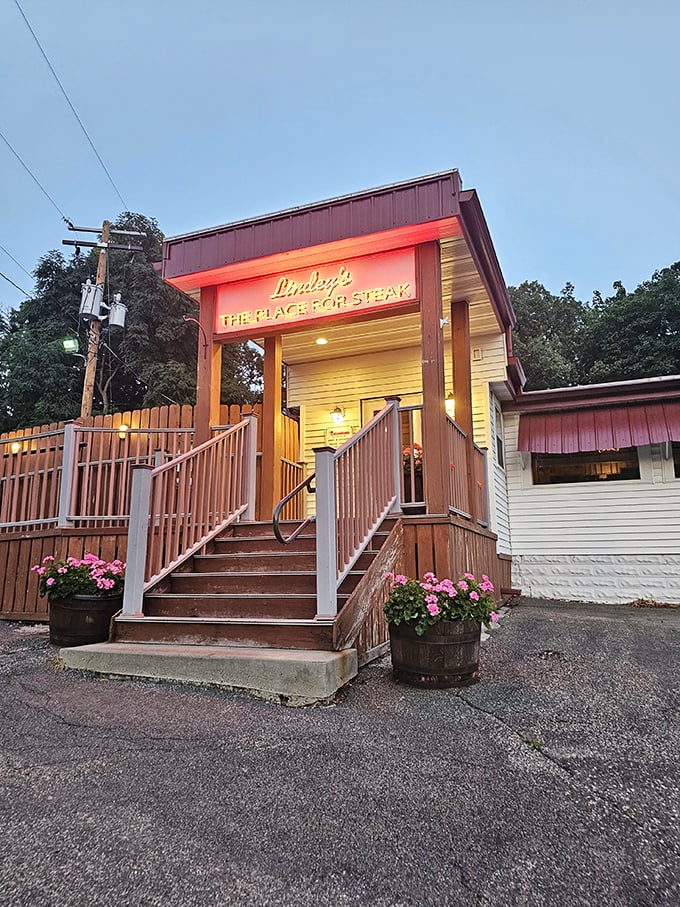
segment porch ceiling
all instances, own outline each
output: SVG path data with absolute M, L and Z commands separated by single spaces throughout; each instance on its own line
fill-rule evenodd
M 310 329 L 293 331 L 283 334 L 282 341 L 283 360 L 290 364 L 410 347 L 419 340 L 420 324 L 419 312 L 391 316 L 350 322 L 331 319 Z M 470 331 L 472 337 L 502 332 L 487 292 L 464 237 L 458 236 L 440 240 L 442 281 L 443 317 L 447 317 L 451 300 L 467 299 L 470 305 Z M 201 291 L 197 288 L 187 292 L 198 304 Z M 329 344 L 321 346 L 314 342 L 319 337 L 327 338 Z M 450 326 L 446 325 L 444 331 L 445 342 L 450 341 Z M 253 341 L 263 346 L 260 338 Z

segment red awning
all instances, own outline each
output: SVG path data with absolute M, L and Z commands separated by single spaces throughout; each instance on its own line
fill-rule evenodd
M 600 450 L 642 446 L 670 441 L 680 441 L 680 401 L 622 407 L 580 409 L 555 413 L 525 413 L 520 416 L 518 450 L 539 453 L 573 453 L 581 451 Z

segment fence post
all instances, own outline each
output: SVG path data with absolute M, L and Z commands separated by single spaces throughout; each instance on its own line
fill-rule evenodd
M 337 541 L 336 518 L 336 498 L 334 460 L 334 450 L 330 447 L 312 448 L 315 455 L 316 489 L 316 532 L 317 618 L 333 618 L 337 613 Z
M 248 423 L 246 443 L 246 451 L 245 490 L 247 507 L 244 513 L 244 520 L 255 520 L 256 500 L 256 475 L 257 453 L 257 416 L 253 413 L 245 415 L 245 419 Z
M 138 464 L 132 466 L 131 498 L 127 553 L 127 561 L 122 611 L 123 615 L 141 617 L 147 552 L 152 475 L 152 467 L 148 465 Z
M 403 462 L 401 428 L 401 419 L 399 410 L 400 396 L 389 396 L 384 398 L 388 405 L 392 405 L 392 459 L 391 468 L 393 473 L 393 477 L 395 492 L 395 499 L 390 509 L 392 513 L 401 511 L 401 491 L 403 471 Z
M 61 528 L 68 527 L 72 521 L 68 518 L 72 500 L 73 491 L 75 483 L 75 472 L 77 468 L 75 429 L 80 423 L 73 421 L 67 421 L 64 426 L 61 479 L 58 508 L 58 519 L 57 526 Z

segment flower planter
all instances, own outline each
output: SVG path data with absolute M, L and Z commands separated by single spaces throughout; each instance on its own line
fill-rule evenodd
M 398 625 L 391 623 L 389 628 L 394 679 L 412 685 L 433 688 L 464 687 L 477 682 L 481 633 L 481 623 L 475 620 L 449 621 L 444 620 L 426 628 L 422 636 L 417 635 L 414 628 L 403 622 Z
M 67 598 L 49 599 L 49 616 L 50 642 L 62 646 L 77 646 L 107 641 L 112 617 L 122 609 L 122 595 L 110 596 L 75 595 Z

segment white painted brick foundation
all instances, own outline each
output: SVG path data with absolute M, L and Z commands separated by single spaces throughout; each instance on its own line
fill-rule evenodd
M 664 603 L 680 603 L 680 555 L 565 555 L 520 555 L 514 554 L 512 568 L 512 586 L 521 588 L 523 596 L 604 603 L 623 603 L 641 599 L 653 600 Z

